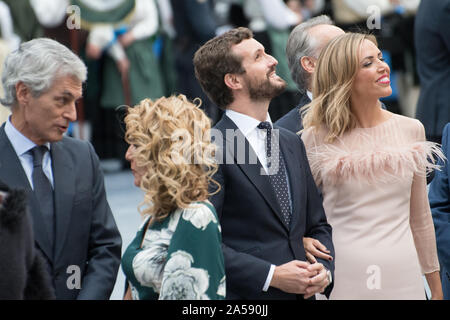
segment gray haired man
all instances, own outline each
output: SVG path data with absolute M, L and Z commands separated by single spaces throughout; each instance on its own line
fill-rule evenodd
M 288 113 L 277 121 L 276 124 L 291 131 L 296 133 L 303 128 L 300 113 L 300 108 L 312 101 L 312 80 L 316 63 L 322 50 L 331 40 L 340 35 L 345 34 L 343 30 L 335 26 L 332 20 L 327 15 L 321 15 L 298 25 L 292 31 L 287 42 L 286 52 L 291 75 L 301 93 L 299 104 Z
M 0 129 L 0 178 L 12 188 L 26 189 L 28 197 L 28 207 L 32 217 L 35 245 L 45 256 L 48 270 L 52 278 L 57 299 L 109 299 L 115 283 L 121 255 L 121 238 L 105 195 L 103 177 L 95 151 L 89 143 L 64 136 L 70 123 L 76 120 L 76 102 L 82 97 L 82 83 L 86 80 L 87 72 L 84 63 L 66 47 L 53 40 L 40 38 L 22 44 L 6 58 L 2 78 L 5 96 L 0 102 L 11 109 L 12 115 Z

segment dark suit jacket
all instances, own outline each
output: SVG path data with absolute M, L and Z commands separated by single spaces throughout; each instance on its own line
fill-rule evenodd
M 299 136 L 278 127 L 280 134 L 280 149 L 284 156 L 290 184 L 292 203 L 292 216 L 289 228 L 285 223 L 274 191 L 267 175 L 261 175 L 262 166 L 259 162 L 252 164 L 247 159 L 257 159 L 256 155 L 243 135 L 231 119 L 224 115 L 215 127 L 222 133 L 223 137 L 216 137 L 216 142 L 223 151 L 219 158 L 223 163 L 214 177 L 222 186 L 220 192 L 210 198 L 220 218 L 227 282 L 227 299 L 294 299 L 303 297 L 283 292 L 270 286 L 267 292 L 262 292 L 271 264 L 280 265 L 296 259 L 306 261 L 302 238 L 308 236 L 318 239 L 334 254 L 331 233 L 331 227 L 327 222 L 320 197 L 310 171 L 303 143 Z M 246 161 L 240 161 L 237 148 L 239 138 L 244 142 Z M 321 260 L 325 267 L 333 272 L 335 263 Z M 236 138 L 226 134 L 227 128 L 236 133 Z M 329 295 L 333 285 L 327 288 Z
M 36 246 L 44 255 L 48 264 L 48 269 L 52 277 L 57 299 L 109 299 L 114 286 L 120 262 L 121 252 L 121 238 L 106 198 L 102 173 L 99 167 L 99 162 L 94 150 L 89 143 L 66 137 L 61 141 L 51 144 L 51 151 L 54 180 L 54 189 L 56 228 L 55 252 L 52 254 L 51 246 L 37 201 L 19 159 L 6 135 L 3 125 L 0 129 L 0 179 L 13 188 L 21 188 L 26 190 L 29 210 L 32 216 L 35 241 Z M 75 278 L 76 274 L 69 266 L 79 267 L 81 278 L 81 289 L 69 289 L 67 283 L 68 277 L 70 284 L 76 284 Z
M 292 132 L 296 133 L 302 129 L 303 129 L 302 120 L 300 114 L 300 108 L 307 104 L 311 102 L 305 91 L 301 96 L 298 105 L 285 115 L 277 121 L 276 120 L 275 124 Z
M 450 0 L 429 0 L 425 1 L 421 1 L 415 18 L 414 39 L 417 58 L 417 68 L 420 80 L 421 89 L 417 107 L 416 118 L 423 123 L 427 137 L 432 138 L 440 137 L 445 124 L 450 121 L 450 21 Z
M 429 192 L 429 200 L 435 228 L 439 260 L 441 265 L 441 276 L 445 299 L 450 299 L 450 186 L 449 182 L 450 172 L 450 167 L 447 159 L 444 163 L 440 160 L 441 171 L 435 169 L 435 176 L 430 185 Z M 443 134 L 443 138 L 442 149 L 448 160 L 450 153 L 450 124 L 447 124 L 444 129 Z

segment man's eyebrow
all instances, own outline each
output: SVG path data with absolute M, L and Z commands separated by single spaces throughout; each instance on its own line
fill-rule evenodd
M 69 91 L 63 91 L 61 95 L 73 97 L 75 96 Z
M 62 97 L 60 96 L 72 98 L 78 100 L 82 98 L 82 96 L 81 96 L 77 98 L 69 91 L 66 90 L 64 91 L 59 95 L 57 96 Z

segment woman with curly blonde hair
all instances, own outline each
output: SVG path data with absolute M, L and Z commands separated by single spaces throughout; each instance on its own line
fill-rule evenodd
M 424 126 L 417 120 L 398 115 L 382 109 L 379 99 L 391 95 L 389 66 L 385 63 L 374 36 L 354 33 L 348 33 L 333 39 L 322 52 L 317 63 L 313 83 L 313 101 L 304 107 L 303 119 L 304 129 L 302 136 L 313 176 L 323 195 L 323 203 L 327 218 L 333 229 L 333 241 L 336 255 L 335 270 L 335 284 L 330 299 L 425 299 L 422 274 L 425 274 L 433 299 L 441 299 L 442 295 L 434 229 L 426 189 L 426 173 L 436 167 L 435 158 L 443 155 L 434 143 L 425 141 Z M 318 251 L 305 246 L 309 252 L 316 255 Z
M 144 201 L 139 210 L 144 217 L 144 221 L 135 238 L 125 252 L 122 261 L 122 265 L 129 287 L 125 295 L 125 299 L 168 299 L 172 300 L 221 299 L 225 298 L 225 273 L 223 256 L 221 248 L 221 232 L 219 222 L 213 205 L 207 200 L 209 196 L 208 187 L 211 183 L 216 183 L 211 177 L 217 170 L 217 165 L 214 160 L 215 145 L 210 142 L 210 121 L 197 104 L 192 103 L 183 95 L 163 97 L 155 101 L 146 98 L 136 106 L 128 109 L 128 113 L 125 118 L 126 130 L 125 140 L 130 144 L 125 157 L 131 164 L 135 185 L 141 188 L 145 193 Z

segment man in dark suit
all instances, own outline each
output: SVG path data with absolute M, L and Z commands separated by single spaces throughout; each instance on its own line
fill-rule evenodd
M 430 0 L 426 1 L 421 1 L 415 18 L 414 35 L 414 41 L 416 52 L 417 69 L 420 81 L 420 94 L 417 106 L 416 118 L 422 122 L 425 128 L 427 140 L 434 141 L 440 143 L 442 138 L 441 134 L 444 127 L 450 120 L 450 31 L 450 0 Z
M 321 15 L 298 25 L 293 29 L 289 37 L 286 49 L 287 58 L 292 78 L 296 83 L 300 91 L 301 95 L 298 105 L 276 122 L 277 125 L 296 133 L 303 128 L 300 113 L 300 108 L 311 102 L 312 96 L 312 80 L 317 60 L 323 48 L 327 45 L 329 41 L 340 35 L 344 34 L 343 30 L 335 26 L 331 19 L 325 15 Z
M 442 287 L 444 295 L 444 299 L 450 300 L 450 186 L 449 182 L 450 172 L 450 167 L 447 161 L 440 161 L 441 170 L 435 170 L 435 176 L 430 184 L 429 191 L 429 200 L 435 228 L 438 254 L 441 267 L 441 275 Z M 447 159 L 450 157 L 450 123 L 445 126 L 442 136 L 442 150 Z
M 311 297 L 320 292 L 331 293 L 334 262 L 319 259 L 317 263 L 311 264 L 307 262 L 302 240 L 305 235 L 318 239 L 334 254 L 331 235 L 331 227 L 327 222 L 320 198 L 310 171 L 304 146 L 299 136 L 272 125 L 268 111 L 270 100 L 285 89 L 286 84 L 275 72 L 277 61 L 271 56 L 266 54 L 263 46 L 252 37 L 252 32 L 246 28 L 237 28 L 209 41 L 196 52 L 194 59 L 196 75 L 203 89 L 218 106 L 225 109 L 225 113 L 212 132 L 219 147 L 217 158 L 221 163 L 214 178 L 221 186 L 220 191 L 210 198 L 220 218 L 227 280 L 227 299 L 301 299 Z
M 36 246 L 46 258 L 47 269 L 51 276 L 57 299 L 109 299 L 114 286 L 121 256 L 121 238 L 106 198 L 103 179 L 97 156 L 89 143 L 64 136 L 70 122 L 76 120 L 76 101 L 82 96 L 82 84 L 86 78 L 86 68 L 80 59 L 67 48 L 53 40 L 41 38 L 24 43 L 7 57 L 3 71 L 2 81 L 5 92 L 2 104 L 11 107 L 12 115 L 0 129 L 0 178 L 12 188 L 25 188 L 29 208 L 32 218 Z

